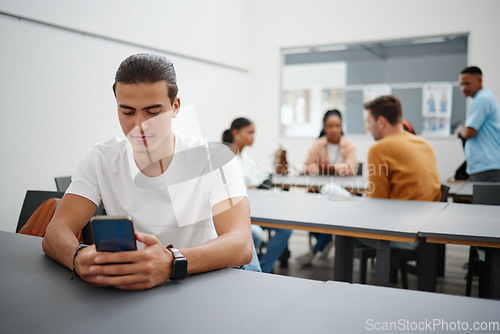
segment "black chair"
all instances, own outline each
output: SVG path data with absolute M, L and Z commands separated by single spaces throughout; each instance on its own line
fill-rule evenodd
M 16 229 L 17 234 L 25 224 L 42 203 L 51 198 L 61 198 L 64 196 L 64 192 L 28 190 L 25 197 L 18 222 Z M 86 223 L 88 224 L 82 229 L 82 233 L 83 239 L 86 244 L 94 244 L 93 236 L 91 231 L 90 224 Z M 94 215 L 101 215 L 105 214 L 102 203 L 97 209 Z
M 62 177 L 54 177 L 56 185 L 58 191 L 63 192 L 65 192 L 71 183 L 71 176 L 66 176 Z M 94 244 L 93 235 L 91 232 L 90 226 L 88 223 L 83 229 L 82 231 L 83 237 L 87 245 L 88 244 Z M 101 215 L 106 215 L 106 212 L 104 208 L 102 203 L 101 203 L 94 214 L 94 216 Z
M 358 162 L 358 166 L 356 175 L 358 176 L 362 176 L 363 174 L 363 164 L 362 162 Z
M 66 176 L 62 177 L 55 177 L 55 184 L 56 182 L 57 191 L 61 192 L 65 192 L 69 186 L 71 182 L 71 176 Z
M 408 273 L 418 275 L 418 261 L 421 241 L 418 241 L 419 245 L 415 250 L 411 250 L 396 248 L 391 249 L 391 274 L 394 281 L 394 275 L 397 275 L 397 270 L 400 269 L 401 273 L 402 285 L 404 289 L 408 289 Z M 439 244 L 437 247 L 437 251 L 438 261 L 437 276 L 442 277 L 444 276 L 445 268 L 446 246 L 445 244 Z M 450 188 L 445 185 L 441 185 L 441 195 L 440 202 L 447 202 Z M 417 261 L 417 265 L 415 266 L 409 264 L 410 261 Z
M 473 193 L 472 204 L 496 205 L 500 205 L 500 181 L 499 183 L 481 184 L 473 184 Z
M 472 204 L 496 205 L 500 205 L 500 183 L 493 183 L 489 184 L 473 184 L 473 191 Z M 470 297 L 472 288 L 472 282 L 474 274 L 480 272 L 480 267 L 483 265 L 480 260 L 479 252 L 483 252 L 486 250 L 480 247 L 470 246 L 469 253 L 468 268 L 466 278 L 466 290 L 465 295 Z M 482 279 L 480 276 L 480 290 L 479 292 L 480 298 L 483 294 L 481 284 Z
M 401 272 L 402 285 L 404 289 L 408 289 L 408 273 L 416 275 L 418 274 L 418 262 L 415 267 L 408 262 L 413 261 L 418 261 L 420 245 L 415 249 L 391 248 L 390 275 L 390 283 L 396 283 L 398 271 Z M 376 250 L 370 246 L 365 248 L 355 249 L 355 256 L 360 258 L 360 273 L 361 275 L 360 280 L 361 284 L 366 282 L 366 264 L 367 260 L 376 256 Z M 444 276 L 445 258 L 445 244 L 441 245 L 438 245 L 438 267 L 437 276 Z M 447 202 L 450 187 L 441 184 L 441 195 L 440 202 Z
M 25 197 L 19 218 L 16 230 L 17 234 L 25 224 L 42 203 L 51 198 L 62 198 L 65 192 L 44 191 L 28 190 Z

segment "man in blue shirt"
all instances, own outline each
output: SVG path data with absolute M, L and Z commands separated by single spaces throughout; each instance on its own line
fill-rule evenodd
M 496 99 L 490 91 L 482 87 L 482 71 L 477 67 L 473 66 L 463 69 L 460 76 L 460 83 L 462 91 L 466 97 L 473 97 L 473 101 L 469 109 L 465 126 L 461 126 L 458 136 L 466 140 L 465 147 L 465 153 L 467 164 L 467 172 L 470 176 L 471 181 L 500 182 L 500 113 Z

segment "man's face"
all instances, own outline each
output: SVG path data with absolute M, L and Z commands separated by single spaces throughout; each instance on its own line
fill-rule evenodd
M 127 84 L 118 82 L 116 86 L 116 96 L 119 120 L 122 130 L 132 145 L 134 150 L 134 154 L 151 154 L 156 153 L 155 157 L 159 159 L 164 157 L 160 155 L 166 150 L 167 139 L 171 137 L 172 131 L 171 126 L 173 118 L 177 115 L 180 104 L 179 99 L 175 99 L 173 106 L 168 97 L 168 86 L 165 80 L 154 83 Z
M 375 140 L 379 140 L 379 139 L 383 138 L 378 120 L 374 119 L 370 110 L 368 110 L 367 117 L 368 124 L 367 126 L 367 130 L 371 133 Z
M 480 75 L 476 74 L 465 73 L 460 75 L 460 85 L 463 92 L 466 97 L 472 97 L 476 94 L 478 90 L 482 88 L 482 78 Z

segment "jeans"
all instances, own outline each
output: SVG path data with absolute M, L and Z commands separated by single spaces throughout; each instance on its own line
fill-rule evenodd
M 274 235 L 269 241 L 266 248 L 266 253 L 262 257 L 260 263 L 263 273 L 271 273 L 274 264 L 279 257 L 286 248 L 288 240 L 292 234 L 292 230 L 278 229 L 270 229 L 275 231 Z
M 317 240 L 317 242 L 314 247 L 315 250 L 319 252 L 323 251 L 323 250 L 326 246 L 331 239 L 332 241 L 332 236 L 331 234 L 327 234 L 321 233 L 312 232 L 311 234 L 314 235 Z
M 262 243 L 263 235 L 263 230 L 260 226 L 251 224 L 251 228 L 252 232 L 252 236 L 255 248 L 258 249 Z
M 254 271 L 258 272 L 262 272 L 259 262 L 259 261 L 255 247 L 253 247 L 253 254 L 252 261 L 248 264 L 244 265 L 239 269 Z

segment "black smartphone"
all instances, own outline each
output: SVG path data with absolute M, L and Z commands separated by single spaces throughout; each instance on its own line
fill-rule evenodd
M 104 252 L 116 252 L 137 250 L 136 241 L 134 233 L 134 229 L 132 220 L 130 217 L 120 216 L 121 217 L 113 216 L 95 216 L 91 219 L 90 223 L 97 251 Z

